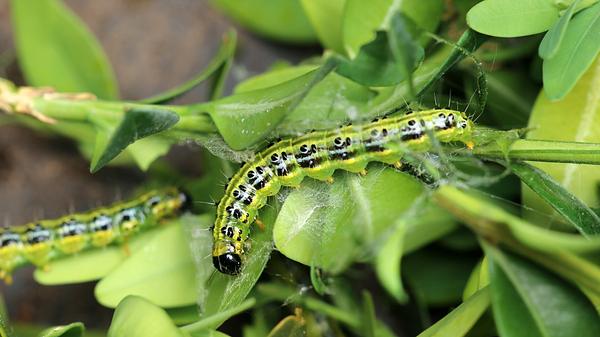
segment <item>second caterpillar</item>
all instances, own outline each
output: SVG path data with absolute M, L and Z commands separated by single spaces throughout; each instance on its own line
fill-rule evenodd
M 156 225 L 163 219 L 177 215 L 190 205 L 190 198 L 177 188 L 165 188 L 146 193 L 132 200 L 97 209 L 86 213 L 72 214 L 53 220 L 43 220 L 20 226 L 0 228 L 0 277 L 7 283 L 11 283 L 11 272 L 16 266 L 29 262 L 39 267 L 44 267 L 54 258 L 65 255 L 71 255 L 93 247 L 99 248 L 104 247 L 116 242 L 125 243 L 127 239 L 136 233 Z

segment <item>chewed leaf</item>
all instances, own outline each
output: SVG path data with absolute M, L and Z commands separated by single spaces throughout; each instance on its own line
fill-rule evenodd
M 54 86 L 58 91 L 71 92 L 90 92 L 103 99 L 114 99 L 118 97 L 116 80 L 108 60 L 99 43 L 80 20 L 60 1 L 11 0 L 12 17 L 19 63 L 29 84 L 36 86 Z
M 160 337 L 168 336 L 177 337 L 183 337 L 184 335 L 175 325 L 165 311 L 148 300 L 138 296 L 128 296 L 121 301 L 115 311 L 107 336 L 110 337 Z
M 294 191 L 288 196 L 276 221 L 273 234 L 276 246 L 286 256 L 305 265 L 315 265 L 331 272 L 340 272 L 352 262 L 371 253 L 372 245 L 392 230 L 393 223 L 415 204 L 416 199 L 423 193 L 423 186 L 412 177 L 378 165 L 371 165 L 371 173 L 363 177 L 344 172 L 334 174 L 335 184 L 329 185 L 309 180 L 304 182 L 300 188 Z
M 548 30 L 551 26 L 559 18 L 559 10 L 554 1 L 548 0 L 523 0 L 517 1 L 495 0 L 485 0 L 472 7 L 467 14 L 467 24 L 474 30 L 484 34 L 500 37 L 515 37 L 536 34 Z
M 158 133 L 166 130 L 174 126 L 179 120 L 179 116 L 171 111 L 163 109 L 135 107 L 125 112 L 123 119 L 111 137 L 98 160 L 91 163 L 91 172 L 96 172 L 107 164 L 126 148 L 131 144 L 141 139 Z M 159 151 L 164 153 L 164 148 L 153 148 Z M 99 147 L 96 147 L 95 151 L 99 151 Z
M 544 269 L 518 256 L 506 253 L 490 246 L 485 246 L 486 254 L 490 260 L 490 277 L 495 321 L 500 335 L 513 336 L 542 336 L 546 337 L 565 336 L 573 336 L 590 337 L 595 336 L 600 329 L 600 321 L 597 313 L 591 302 L 573 285 Z

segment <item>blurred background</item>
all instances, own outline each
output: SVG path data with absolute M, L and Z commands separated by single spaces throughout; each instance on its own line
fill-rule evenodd
M 227 87 L 246 77 L 263 72 L 275 61 L 283 59 L 293 63 L 320 52 L 319 46 L 299 47 L 278 45 L 244 31 L 210 5 L 209 1 L 189 0 L 114 0 L 92 1 L 65 0 L 66 4 L 81 18 L 100 41 L 114 68 L 120 87 L 120 94 L 123 99 L 138 99 L 150 96 L 188 80 L 205 67 L 216 52 L 223 34 L 233 26 L 238 32 L 238 49 Z M 75 210 L 80 211 L 129 197 L 135 187 L 144 183 L 144 175 L 138 169 L 109 167 L 92 176 L 89 172 L 89 162 L 82 157 L 74 144 L 67 140 L 41 134 L 29 129 L 14 125 L 0 125 L 0 220 L 7 224 L 21 224 L 43 217 L 56 217 Z M 93 296 L 93 283 L 68 286 L 40 286 L 32 278 L 33 268 L 22 268 L 15 273 L 13 286 L 0 285 L 12 321 L 33 323 L 48 326 L 83 320 L 88 328 L 105 328 L 111 322 L 112 310 L 101 307 Z M 10 19 L 9 0 L 0 0 L 0 75 L 20 85 L 24 84 L 15 55 Z M 166 158 L 192 174 L 200 174 L 199 149 L 189 146 L 178 146 Z M 174 103 L 186 103 L 206 99 L 206 87 L 200 86 Z M 199 158 L 192 163 L 188 158 Z

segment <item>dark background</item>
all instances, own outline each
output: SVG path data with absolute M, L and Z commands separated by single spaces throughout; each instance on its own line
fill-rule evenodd
M 320 51 L 314 46 L 307 48 L 277 44 L 262 39 L 238 27 L 204 0 L 113 0 L 93 1 L 65 0 L 67 4 L 88 26 L 102 44 L 112 64 L 119 83 L 121 98 L 126 99 L 139 99 L 155 94 L 188 80 L 207 65 L 219 46 L 221 37 L 231 26 L 238 30 L 238 50 L 228 83 L 228 88 L 243 78 L 263 72 L 277 59 L 286 59 L 294 63 Z M 89 174 L 89 164 L 78 152 L 74 144 L 67 140 L 38 134 L 28 129 L 13 125 L 2 125 L 0 129 L 0 221 L 15 225 L 22 224 L 41 217 L 56 217 L 72 210 L 83 210 L 129 196 L 133 188 L 144 182 L 144 174 L 135 168 L 106 168 L 94 175 Z M 32 267 L 16 271 L 13 286 L 0 286 L 0 290 L 7 301 L 10 317 L 13 322 L 30 322 L 43 325 L 53 325 L 82 321 L 89 327 L 106 328 L 112 316 L 112 310 L 101 307 L 93 297 L 93 283 L 80 285 L 47 287 L 36 284 L 32 277 Z M 0 0 L 0 58 L 7 61 L 0 65 L 0 77 L 5 77 L 19 84 L 24 84 L 14 54 L 14 46 L 11 35 L 9 0 Z M 199 87 L 176 102 L 187 103 L 205 99 L 205 88 Z M 180 148 L 171 152 L 179 153 L 189 151 L 197 155 L 198 149 Z

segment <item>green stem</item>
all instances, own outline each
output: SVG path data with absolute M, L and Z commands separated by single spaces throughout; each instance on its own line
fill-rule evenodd
M 297 296 L 297 289 L 282 285 L 272 283 L 270 284 L 263 284 L 259 285 L 258 289 L 260 293 L 269 297 L 269 298 L 283 302 L 292 302 L 303 306 L 311 310 L 322 313 L 327 316 L 343 323 L 354 329 L 360 328 L 360 320 L 356 316 L 346 312 L 332 305 L 325 302 L 309 296 Z
M 220 312 L 216 314 L 205 318 L 197 322 L 181 327 L 180 329 L 190 334 L 203 331 L 210 329 L 213 329 L 229 318 L 247 310 L 255 306 L 257 302 L 255 298 L 249 298 L 237 306 L 233 308 L 226 310 Z
M 514 141 L 507 153 L 499 144 L 493 143 L 480 147 L 476 146 L 473 150 L 474 154 L 484 157 L 499 159 L 503 159 L 507 158 L 512 159 L 528 161 L 572 163 L 600 165 L 600 143 L 588 143 L 536 140 L 530 140 L 521 139 Z

